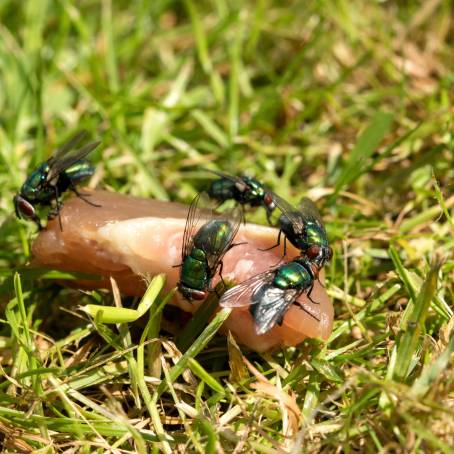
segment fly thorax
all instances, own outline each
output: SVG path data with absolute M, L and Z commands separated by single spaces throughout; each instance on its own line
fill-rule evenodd
M 46 162 L 40 166 L 33 172 L 30 175 L 26 180 L 21 189 L 22 196 L 33 202 L 34 201 L 38 201 L 42 199 L 46 199 L 50 196 L 51 192 L 49 189 L 44 189 L 48 174 L 49 170 L 49 166 Z
M 37 196 L 38 192 L 39 192 L 37 187 L 31 186 L 26 182 L 25 182 L 21 188 L 20 192 L 23 197 L 33 202 L 36 201 Z
M 247 203 L 251 205 L 257 205 L 261 204 L 265 196 L 265 191 L 263 186 L 256 180 L 252 178 L 248 177 L 242 177 L 242 179 L 249 188 L 238 195 L 243 203 Z
M 283 289 L 299 287 L 304 285 L 312 279 L 305 267 L 300 264 L 296 262 L 289 262 L 278 269 L 273 282 L 275 286 Z

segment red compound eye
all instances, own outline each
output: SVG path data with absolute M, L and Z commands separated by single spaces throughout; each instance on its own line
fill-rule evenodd
M 266 193 L 263 200 L 266 205 L 272 205 L 274 202 L 272 196 L 268 193 Z
M 191 295 L 194 300 L 202 300 L 206 298 L 208 294 L 209 293 L 205 291 L 193 290 L 192 289 Z
M 306 252 L 306 256 L 307 255 L 309 259 L 314 259 L 319 255 L 320 251 L 320 247 L 316 245 L 312 245 L 311 248 L 310 246 Z
M 35 210 L 33 206 L 28 201 L 21 197 L 15 197 L 15 202 L 20 213 L 22 215 L 26 217 L 31 218 L 35 216 Z

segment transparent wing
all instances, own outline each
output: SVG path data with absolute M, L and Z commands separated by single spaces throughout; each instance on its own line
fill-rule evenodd
M 246 280 L 225 292 L 218 303 L 223 307 L 241 307 L 248 306 L 252 304 L 256 304 L 260 301 L 253 300 L 253 297 L 261 287 L 272 282 L 274 278 L 276 267 L 275 267 L 265 272 L 258 274 Z
M 214 170 L 209 169 L 205 169 L 206 171 L 214 174 L 222 178 L 225 178 L 234 182 L 238 189 L 238 190 L 242 191 L 246 191 L 248 187 L 248 186 L 240 177 L 231 175 L 226 173 Z
M 276 194 L 270 191 L 271 196 L 275 204 L 279 209 L 289 220 L 292 223 L 295 234 L 303 234 L 304 230 L 304 218 L 301 212 L 295 207 Z
M 183 237 L 182 254 L 182 261 L 184 261 L 185 257 L 190 254 L 193 247 L 193 240 L 194 236 L 201 227 L 214 217 L 212 205 L 213 203 L 206 192 L 201 192 L 195 196 L 189 208 L 188 215 L 186 221 Z
M 48 161 L 50 168 L 47 178 L 47 181 L 51 181 L 62 172 L 70 167 L 77 162 L 83 159 L 99 145 L 101 141 L 95 141 L 97 142 L 92 142 L 79 149 L 75 150 L 69 150 L 63 155 L 60 154 L 59 157 L 52 156 Z
M 280 322 L 289 308 L 296 300 L 302 292 L 302 289 L 288 289 L 284 290 L 270 285 L 265 285 L 258 290 L 253 296 L 253 304 L 256 304 L 250 309 L 255 321 L 255 329 L 257 334 L 260 335 L 265 333 L 271 329 L 275 324 Z
M 208 264 L 211 270 L 216 270 L 223 257 L 230 247 L 233 242 L 236 235 L 242 222 L 243 216 L 243 211 L 239 206 L 227 211 L 216 217 L 216 219 L 226 222 L 230 225 L 230 229 L 226 238 L 224 238 L 221 242 L 213 241 L 212 246 L 210 249 L 211 253 L 208 257 Z
M 51 159 L 59 160 L 60 159 L 70 151 L 74 149 L 87 135 L 87 131 L 86 130 L 82 130 L 73 136 L 53 153 Z
M 318 223 L 323 230 L 325 230 L 323 222 L 319 212 L 314 202 L 305 196 L 300 203 L 300 208 L 303 218 L 309 219 L 313 220 Z

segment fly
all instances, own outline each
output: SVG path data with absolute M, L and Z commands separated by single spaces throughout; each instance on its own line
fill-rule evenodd
M 244 176 L 234 176 L 221 172 L 210 170 L 208 171 L 220 177 L 212 182 L 207 190 L 209 197 L 222 203 L 228 200 L 234 200 L 243 206 L 246 205 L 253 207 L 264 206 L 268 222 L 271 223 L 270 219 L 272 213 L 276 206 L 270 190 L 266 189 L 264 185 L 252 177 Z
M 75 149 L 86 135 L 86 131 L 81 131 L 75 135 L 61 147 L 54 152 L 52 156 L 29 175 L 16 195 L 13 200 L 16 216 L 20 218 L 30 219 L 35 222 L 39 230 L 43 228 L 39 217 L 36 211 L 36 206 L 51 206 L 54 200 L 56 205 L 55 210 L 51 211 L 49 218 L 58 215 L 60 227 L 62 229 L 60 211 L 62 206 L 60 196 L 69 189 L 90 205 L 98 206 L 87 199 L 78 191 L 76 184 L 94 173 L 94 169 L 84 158 L 99 145 L 99 141 L 89 143 L 81 148 Z
M 297 300 L 304 292 L 312 303 L 316 303 L 310 296 L 315 282 L 318 278 L 319 269 L 304 256 L 300 256 L 294 260 L 273 268 L 250 278 L 225 292 L 220 301 L 220 306 L 229 308 L 249 306 L 249 310 L 255 320 L 255 330 L 258 335 L 265 334 L 277 324 L 281 325 L 286 312 L 294 304 L 314 318 L 318 319 L 301 304 Z
M 306 258 L 320 269 L 332 258 L 332 249 L 329 245 L 325 227 L 318 211 L 314 203 L 308 198 L 303 198 L 299 209 L 293 206 L 277 195 L 273 193 L 272 195 L 275 204 L 281 212 L 279 219 L 279 228 L 280 228 L 276 245 L 268 249 L 272 249 L 280 245 L 282 232 L 284 235 L 284 255 L 286 255 L 286 241 L 288 240 L 294 246 L 301 251 Z
M 213 210 L 203 208 L 210 205 L 207 193 L 201 193 L 194 198 L 190 206 L 183 236 L 182 259 L 178 288 L 181 294 L 188 300 L 202 300 L 212 291 L 211 282 L 218 271 L 222 281 L 223 258 L 227 251 L 236 245 L 233 241 L 241 223 L 242 215 L 240 208 L 235 208 L 221 215 L 214 214 Z

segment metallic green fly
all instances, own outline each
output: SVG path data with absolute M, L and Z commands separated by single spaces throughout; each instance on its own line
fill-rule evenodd
M 210 198 L 222 203 L 228 200 L 234 200 L 243 206 L 246 205 L 253 207 L 264 206 L 268 222 L 271 223 L 271 214 L 275 208 L 275 204 L 271 192 L 261 183 L 252 177 L 244 176 L 234 176 L 222 172 L 211 170 L 207 170 L 220 178 L 212 181 L 207 191 Z
M 301 251 L 306 258 L 320 269 L 332 258 L 332 249 L 329 245 L 325 227 L 318 211 L 314 203 L 309 198 L 303 198 L 299 209 L 293 206 L 276 194 L 272 193 L 274 203 L 281 212 L 279 219 L 279 226 L 280 228 L 276 245 L 269 249 L 280 246 L 282 232 L 284 235 L 284 256 L 286 253 L 286 241 L 289 240 L 291 244 Z
M 178 290 L 188 300 L 202 300 L 212 291 L 211 282 L 218 271 L 222 281 L 223 258 L 227 251 L 234 246 L 233 242 L 242 220 L 242 209 L 236 208 L 217 216 L 209 205 L 212 205 L 208 195 L 204 192 L 197 195 L 193 200 L 190 206 L 183 236 L 182 259 Z
M 288 262 L 252 277 L 225 292 L 219 302 L 221 306 L 231 308 L 248 306 L 255 322 L 255 330 L 258 335 L 264 334 L 277 324 L 282 324 L 283 318 L 290 306 L 294 304 L 314 318 L 319 319 L 296 300 L 305 292 L 311 302 L 317 303 L 311 299 L 311 293 L 315 282 L 318 278 L 319 268 L 304 256 L 300 256 L 292 261 Z
M 76 185 L 81 181 L 94 173 L 94 169 L 84 158 L 99 145 L 99 141 L 89 143 L 81 148 L 75 149 L 86 135 L 84 130 L 75 135 L 61 147 L 54 152 L 52 156 L 29 175 L 13 200 L 16 216 L 20 218 L 30 219 L 37 224 L 38 228 L 42 229 L 41 221 L 36 212 L 36 206 L 51 206 L 54 201 L 56 205 L 55 210 L 51 211 L 50 217 L 58 215 L 61 230 L 62 226 L 60 215 L 61 205 L 60 196 L 69 189 L 86 202 L 92 205 L 97 206 L 85 198 L 77 189 Z

